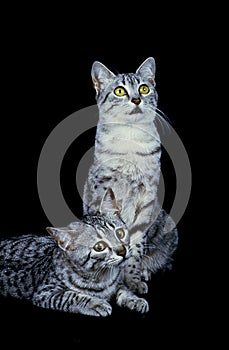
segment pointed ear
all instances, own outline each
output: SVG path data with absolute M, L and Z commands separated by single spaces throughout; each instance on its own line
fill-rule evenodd
M 156 67 L 155 65 L 155 61 L 153 57 L 149 57 L 142 63 L 138 69 L 137 68 L 136 74 L 140 75 L 143 79 L 148 81 L 152 84 L 154 84 Z
M 93 83 L 95 88 L 97 97 L 98 97 L 101 92 L 112 77 L 115 77 L 115 74 L 113 73 L 106 67 L 101 63 L 97 61 L 95 61 L 92 66 L 91 74 Z
M 78 236 L 78 232 L 74 231 L 76 230 L 71 230 L 67 227 L 53 228 L 55 227 L 46 227 L 46 229 L 48 232 L 55 240 L 61 249 L 66 250 L 73 250 L 74 246 L 73 245 L 74 241 L 76 240 Z
M 120 216 L 120 212 L 118 208 L 113 190 L 110 188 L 108 188 L 105 192 L 101 202 L 99 212 L 102 214 L 111 214 L 115 215 Z

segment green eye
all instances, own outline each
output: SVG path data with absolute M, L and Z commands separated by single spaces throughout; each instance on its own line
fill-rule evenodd
M 139 90 L 140 94 L 148 94 L 150 90 L 148 86 L 144 84 L 140 86 Z
M 119 239 L 123 239 L 125 236 L 125 231 L 121 228 L 120 228 L 116 230 L 116 234 Z
M 108 246 L 107 245 L 105 242 L 101 241 L 100 241 L 96 243 L 93 248 L 94 248 L 95 251 L 100 252 L 104 250 L 106 250 L 104 249 Z
M 116 96 L 117 96 L 121 97 L 127 94 L 125 89 L 122 87 L 118 87 L 116 88 L 115 88 L 114 92 Z

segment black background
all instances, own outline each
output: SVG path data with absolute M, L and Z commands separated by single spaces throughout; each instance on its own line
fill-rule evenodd
M 79 15 L 64 22 L 65 16 L 35 16 L 11 17 L 9 12 L 3 31 L 2 48 L 2 69 L 3 81 L 0 151 L 1 155 L 1 234 L 10 236 L 26 233 L 46 233 L 45 227 L 50 225 L 40 203 L 37 188 L 37 164 L 42 147 L 47 137 L 57 124 L 76 111 L 95 103 L 95 93 L 92 85 L 90 73 L 93 60 L 99 60 L 113 71 L 124 72 L 133 72 L 148 56 L 154 56 L 157 65 L 156 78 L 160 109 L 167 114 L 184 145 L 189 156 L 193 176 L 191 197 L 184 215 L 178 225 L 180 241 L 178 249 L 174 257 L 173 271 L 158 272 L 152 279 L 147 297 L 151 308 L 147 315 L 141 315 L 115 307 L 111 316 L 105 319 L 82 316 L 35 308 L 29 303 L 22 303 L 17 300 L 0 298 L 1 318 L 1 339 L 11 345 L 33 346 L 38 345 L 64 345 L 79 348 L 88 344 L 97 347 L 115 346 L 122 347 L 140 342 L 142 348 L 147 344 L 156 349 L 165 345 L 186 347 L 192 343 L 195 345 L 198 337 L 204 334 L 202 326 L 206 319 L 205 298 L 202 287 L 205 282 L 205 263 L 200 261 L 199 250 L 205 232 L 200 229 L 198 224 L 202 214 L 202 194 L 200 190 L 202 181 L 198 160 L 205 152 L 205 144 L 200 148 L 202 123 L 201 110 L 205 63 L 204 55 L 206 42 L 208 35 L 201 27 L 197 10 L 169 20 L 165 19 L 163 11 L 142 22 L 133 16 L 127 24 L 124 17 L 110 22 L 108 17 L 94 13 L 94 17 L 78 23 Z M 76 159 L 82 150 L 93 145 L 93 131 L 86 139 L 81 138 L 69 151 L 63 164 L 62 175 L 62 187 L 66 200 L 73 211 L 77 214 L 81 211 L 81 200 L 76 191 L 75 184 Z M 162 165 L 166 186 L 166 197 L 164 206 L 169 210 L 174 196 L 176 184 L 172 164 L 164 152 L 162 159 Z M 155 23 L 155 17 L 161 18 Z

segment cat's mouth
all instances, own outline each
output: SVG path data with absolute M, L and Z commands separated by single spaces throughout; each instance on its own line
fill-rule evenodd
M 130 115 L 141 113 L 142 113 L 142 111 L 139 106 L 136 106 L 130 113 Z

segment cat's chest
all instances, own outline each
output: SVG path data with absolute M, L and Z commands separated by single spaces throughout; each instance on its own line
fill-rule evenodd
M 159 143 L 160 143 L 159 136 L 154 126 L 148 124 L 144 125 L 122 124 L 106 124 L 99 127 L 97 132 L 97 136 L 96 138 L 99 145 L 103 147 L 104 151 L 111 151 L 116 152 L 122 154 L 127 154 L 132 155 L 137 152 L 146 153 L 150 153 L 153 148 Z
M 160 154 L 160 141 L 159 136 L 155 128 L 150 125 L 146 126 L 139 125 L 135 126 L 131 125 L 115 125 L 111 127 L 111 125 L 105 125 L 98 129 L 96 140 L 95 155 L 97 159 L 97 164 L 102 164 L 103 167 L 111 166 L 118 171 L 125 175 L 135 176 L 135 177 L 140 179 L 146 175 L 144 174 L 152 173 L 153 170 L 159 166 Z

